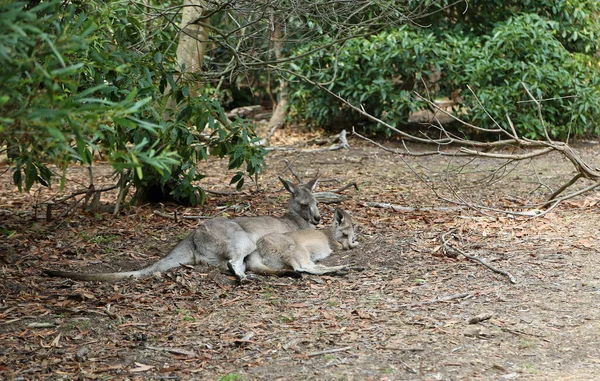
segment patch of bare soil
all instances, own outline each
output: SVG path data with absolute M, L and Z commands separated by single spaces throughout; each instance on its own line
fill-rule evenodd
M 0 379 L 99 379 L 310 380 L 445 380 L 470 379 L 587 380 L 600 379 L 600 290 L 597 192 L 565 203 L 548 215 L 536 219 L 491 215 L 468 209 L 422 209 L 404 212 L 368 207 L 367 202 L 389 203 L 409 207 L 449 207 L 431 192 L 422 179 L 435 183 L 443 194 L 497 207 L 511 206 L 548 194 L 572 174 L 568 163 L 554 155 L 541 161 L 506 168 L 492 175 L 485 171 L 499 164 L 488 162 L 463 162 L 432 156 L 407 161 L 350 139 L 351 150 L 314 153 L 272 153 L 260 182 L 261 189 L 249 188 L 237 195 L 212 195 L 204 207 L 194 208 L 160 205 L 136 207 L 117 215 L 84 212 L 76 208 L 71 214 L 46 221 L 43 203 L 56 191 L 40 190 L 18 195 L 5 168 L 0 180 L 0 235 Z M 305 276 L 301 279 L 260 277 L 239 287 L 231 277 L 206 266 L 182 267 L 148 279 L 110 283 L 80 282 L 44 277 L 41 269 L 121 270 L 139 268 L 161 257 L 200 222 L 180 218 L 176 221 L 153 213 L 211 216 L 223 211 L 226 216 L 283 213 L 287 197 L 275 177 L 285 172 L 285 158 L 307 178 L 320 171 L 323 178 L 319 191 L 336 189 L 355 180 L 361 189 L 344 191 L 351 198 L 341 205 L 354 215 L 361 246 L 351 251 L 335 253 L 325 264 L 351 263 L 365 268 L 342 276 Z M 448 232 L 454 246 L 514 275 L 516 283 L 467 258 L 446 256 L 439 235 Z M 222 162 L 211 162 L 203 168 L 209 175 L 203 184 L 210 189 L 226 190 L 228 175 Z M 111 184 L 109 167 L 99 163 L 95 170 L 96 186 Z M 82 167 L 69 170 L 71 191 L 77 190 L 77 180 L 85 184 L 87 173 Z M 597 155 L 598 146 L 580 146 L 581 154 L 588 159 Z M 332 214 L 325 204 L 320 207 L 328 225 Z M 114 203 L 114 195 L 106 194 L 103 203 Z

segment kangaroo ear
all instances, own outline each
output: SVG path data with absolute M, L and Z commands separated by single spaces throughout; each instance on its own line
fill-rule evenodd
M 316 177 L 307 183 L 306 182 L 305 187 L 309 189 L 312 193 L 318 183 L 319 179 L 318 175 L 317 177 Z
M 297 195 L 297 191 L 294 185 L 288 181 L 282 178 L 283 177 L 278 177 L 281 182 L 288 192 L 289 192 L 293 195 Z
M 334 212 L 334 217 L 335 221 L 338 225 L 342 225 L 344 221 L 344 214 L 342 210 L 338 208 L 336 208 Z

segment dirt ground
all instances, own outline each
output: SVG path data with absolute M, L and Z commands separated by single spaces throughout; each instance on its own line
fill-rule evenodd
M 490 173 L 499 163 L 481 161 L 463 162 L 435 156 L 405 159 L 351 138 L 349 150 L 309 153 L 273 152 L 267 159 L 268 166 L 259 181 L 260 189 L 249 187 L 237 195 L 211 195 L 205 207 L 184 208 L 173 205 L 145 205 L 128 210 L 115 217 L 109 211 L 90 213 L 76 208 L 64 218 L 57 206 L 52 221 L 45 220 L 45 202 L 58 193 L 58 189 L 17 193 L 5 164 L 0 171 L 0 379 L 120 379 L 281 380 L 600 380 L 600 302 L 598 192 L 568 201 L 544 216 L 532 219 L 471 209 L 458 209 L 436 197 L 426 184 L 433 184 L 442 195 L 503 209 L 545 197 L 574 174 L 569 162 L 556 155 Z M 305 276 L 301 279 L 259 277 L 238 287 L 231 277 L 204 266 L 182 267 L 148 279 L 110 283 L 80 282 L 43 276 L 42 269 L 121 270 L 139 268 L 161 257 L 200 222 L 182 216 L 281 214 L 288 198 L 275 176 L 290 177 L 284 158 L 306 179 L 318 172 L 323 176 L 318 191 L 333 191 L 352 181 L 360 187 L 342 192 L 350 198 L 340 206 L 353 213 L 360 245 L 357 249 L 333 254 L 324 264 L 349 264 L 365 267 L 344 276 Z M 203 166 L 208 175 L 201 185 L 213 190 L 230 191 L 225 163 L 213 161 Z M 448 232 L 454 246 L 511 274 L 517 282 L 461 255 L 446 256 L 439 236 Z M 66 196 L 88 184 L 86 168 L 71 168 Z M 99 163 L 94 170 L 96 186 L 112 185 L 110 168 Z M 575 147 L 594 166 L 599 146 L 581 143 Z M 369 206 L 372 201 L 422 209 L 401 212 Z M 329 205 L 320 205 L 327 226 L 331 220 Z M 102 201 L 107 205 L 114 203 L 114 193 L 105 194 Z M 167 218 L 176 210 L 179 219 Z

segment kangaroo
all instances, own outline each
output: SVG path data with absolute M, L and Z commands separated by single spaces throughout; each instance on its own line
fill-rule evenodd
M 216 266 L 223 271 L 229 271 L 235 275 L 238 281 L 246 280 L 244 259 L 256 249 L 256 242 L 262 237 L 271 233 L 278 233 L 282 234 L 301 229 L 314 229 L 313 225 L 318 224 L 321 218 L 317 206 L 317 201 L 312 193 L 318 182 L 318 177 L 305 184 L 293 184 L 279 177 L 285 188 L 291 195 L 288 205 L 288 211 L 281 217 L 262 216 L 250 217 L 238 217 L 233 219 L 217 218 L 205 222 L 197 228 L 171 250 L 168 255 L 149 266 L 143 269 L 135 271 L 104 273 L 93 273 L 89 274 L 63 271 L 45 271 L 46 275 L 85 281 L 111 281 L 129 278 L 138 278 L 148 276 L 156 272 L 163 272 L 182 264 L 191 265 L 202 263 Z
M 290 268 L 299 273 L 306 273 L 319 275 L 347 271 L 348 266 L 344 265 L 330 267 L 313 263 L 329 256 L 332 252 L 332 246 L 338 249 L 342 248 L 346 250 L 359 246 L 354 240 L 354 232 L 351 218 L 348 213 L 340 209 L 336 209 L 334 213 L 334 222 L 330 229 L 325 231 L 318 231 L 313 229 L 299 230 L 284 234 L 280 233 L 272 233 L 263 237 L 256 242 L 257 249 L 246 258 L 247 269 L 258 274 L 283 276 L 288 275 L 285 269 Z

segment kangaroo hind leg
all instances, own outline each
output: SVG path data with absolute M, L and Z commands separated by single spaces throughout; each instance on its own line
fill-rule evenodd
M 306 265 L 302 267 L 297 267 L 293 269 L 300 273 L 306 273 L 315 275 L 336 274 L 344 274 L 348 273 L 349 269 L 347 265 L 333 266 L 324 266 L 319 264 L 315 264 L 311 262 L 311 263 Z
M 344 265 L 338 266 L 334 266 L 330 267 L 314 263 L 310 258 L 310 254 L 305 250 L 297 250 L 294 256 L 288 260 L 288 264 L 296 271 L 300 273 L 305 273 L 317 275 L 321 275 L 335 273 L 348 273 L 348 266 Z
M 272 276 L 285 277 L 300 278 L 303 276 L 299 273 L 291 269 L 276 268 L 270 267 L 264 263 L 261 257 L 256 251 L 246 258 L 246 268 L 254 273 L 261 275 Z

